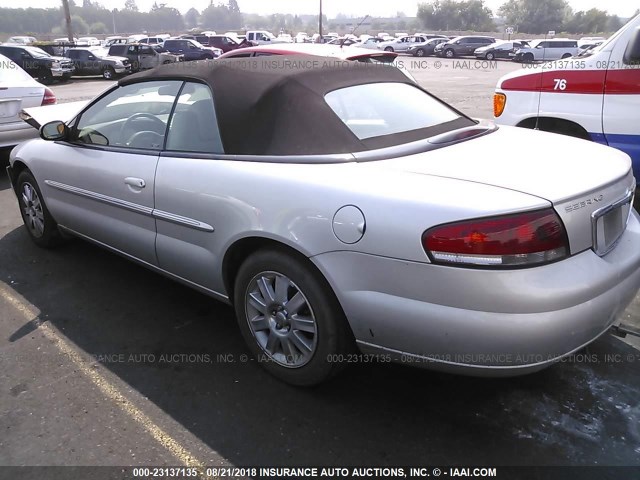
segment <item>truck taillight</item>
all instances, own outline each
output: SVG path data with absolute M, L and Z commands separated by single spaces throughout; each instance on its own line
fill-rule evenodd
M 524 267 L 540 265 L 563 259 L 569 255 L 569 247 L 567 235 L 563 223 L 552 208 L 539 211 L 465 221 L 439 226 L 426 231 L 422 237 L 423 248 L 433 263 L 464 266 L 499 267 Z
M 57 100 L 55 95 L 52 90 L 47 87 L 45 87 L 44 95 L 42 101 L 41 106 L 56 104 Z
M 495 93 L 493 99 L 493 109 L 494 117 L 498 118 L 501 116 L 505 108 L 507 99 L 505 94 L 501 93 Z

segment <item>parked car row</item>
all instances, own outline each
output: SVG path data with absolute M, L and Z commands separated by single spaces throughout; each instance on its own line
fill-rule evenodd
M 522 40 L 505 41 L 486 36 L 460 36 L 452 39 L 436 36 L 426 39 L 414 36 L 387 42 L 376 42 L 376 48 L 402 52 L 405 51 L 414 56 L 422 57 L 431 55 L 452 58 L 463 56 L 473 56 L 487 60 L 502 59 L 508 59 L 520 62 L 530 62 L 563 59 L 577 55 L 580 51 L 577 40 L 561 38 L 528 41 Z M 584 44 L 584 50 L 597 46 L 601 43 Z

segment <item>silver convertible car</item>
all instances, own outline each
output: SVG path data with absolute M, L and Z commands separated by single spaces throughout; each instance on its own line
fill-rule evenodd
M 558 135 L 476 122 L 439 100 L 392 67 L 344 62 L 322 57 L 286 56 L 169 65 L 124 79 L 90 103 L 69 122 L 53 121 L 41 126 L 40 137 L 14 148 L 8 170 L 28 233 L 38 246 L 51 247 L 70 235 L 87 239 L 236 307 L 238 324 L 251 352 L 270 373 L 295 385 L 313 385 L 330 377 L 352 359 L 383 359 L 476 375 L 515 375 L 539 370 L 591 343 L 611 327 L 640 288 L 640 221 L 631 207 L 636 184 L 628 155 L 614 149 Z

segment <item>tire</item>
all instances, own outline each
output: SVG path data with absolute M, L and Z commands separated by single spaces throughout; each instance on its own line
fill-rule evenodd
M 444 56 L 447 58 L 454 58 L 455 56 L 455 51 L 452 49 L 448 49 L 444 51 Z
M 424 49 L 420 48 L 416 50 L 415 55 L 415 56 L 419 57 L 423 57 L 426 56 L 426 53 Z
M 312 386 L 325 381 L 337 374 L 344 367 L 344 362 L 336 361 L 335 355 L 347 353 L 354 347 L 353 338 L 339 303 L 326 281 L 314 268 L 305 261 L 280 249 L 264 249 L 256 252 L 247 258 L 239 269 L 235 281 L 234 302 L 238 324 L 251 353 L 267 371 L 284 382 L 298 386 Z
M 109 66 L 105 68 L 102 73 L 103 78 L 107 80 L 112 80 L 115 76 L 115 72 L 113 68 Z
M 491 61 L 495 59 L 495 55 L 492 53 L 490 52 L 486 54 L 485 57 L 486 60 Z
M 533 63 L 534 59 L 534 55 L 531 53 L 526 53 L 523 57 L 523 59 L 522 59 L 524 63 Z
M 16 191 L 21 214 L 24 223 L 28 233 L 33 242 L 40 247 L 45 248 L 51 248 L 59 245 L 62 241 L 62 237 L 58 229 L 57 224 L 46 207 L 42 194 L 36 181 L 31 172 L 27 170 L 23 170 L 18 176 L 16 183 Z
M 567 53 L 561 56 L 563 57 L 560 58 L 565 59 L 570 58 L 572 55 L 568 53 Z
M 38 78 L 38 81 L 44 85 L 49 85 L 53 83 L 53 78 L 52 74 L 50 70 L 46 68 L 42 68 L 40 71 Z
M 384 50 L 384 51 L 389 52 L 394 52 L 394 49 L 391 47 L 386 47 Z

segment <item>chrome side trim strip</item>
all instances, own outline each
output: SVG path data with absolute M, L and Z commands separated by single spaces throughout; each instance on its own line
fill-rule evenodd
M 148 216 L 152 216 L 153 208 L 144 206 L 123 200 L 75 187 L 49 180 L 45 180 L 45 184 L 57 189 L 63 191 L 101 202 L 107 204 L 121 208 Z
M 153 212 L 153 216 L 154 218 L 181 225 L 186 226 L 198 230 L 208 232 L 213 232 L 214 228 L 210 225 L 206 223 L 190 218 L 156 209 Z
M 77 195 L 137 213 L 184 226 L 206 232 L 213 232 L 214 228 L 205 222 L 164 211 L 155 209 L 105 195 L 101 194 L 49 180 L 45 180 L 45 184 L 52 187 L 65 192 Z

